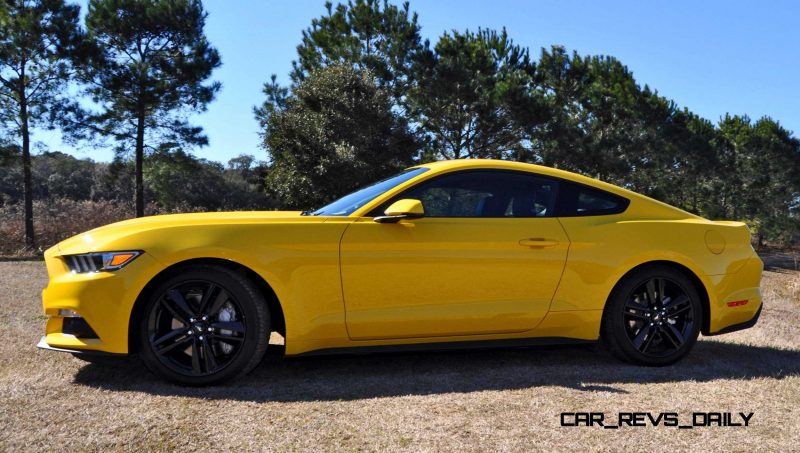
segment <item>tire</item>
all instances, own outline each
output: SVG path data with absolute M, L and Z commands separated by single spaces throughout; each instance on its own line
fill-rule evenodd
M 270 321 L 266 303 L 263 296 L 249 280 L 232 270 L 216 265 L 194 265 L 183 268 L 172 277 L 157 286 L 145 304 L 138 326 L 138 350 L 145 365 L 155 374 L 163 378 L 180 384 L 194 386 L 212 385 L 244 375 L 255 367 L 263 357 L 269 341 Z
M 703 322 L 701 300 L 693 283 L 681 272 L 668 266 L 652 265 L 634 271 L 625 277 L 612 292 L 604 310 L 601 332 L 602 341 L 614 356 L 629 363 L 648 366 L 664 366 L 672 364 L 684 357 L 695 344 Z

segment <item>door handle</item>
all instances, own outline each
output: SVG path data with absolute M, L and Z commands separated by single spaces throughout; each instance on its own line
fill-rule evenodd
M 526 238 L 519 241 L 520 246 L 525 246 L 533 248 L 541 248 L 552 247 L 558 245 L 559 243 L 558 241 L 541 238 Z

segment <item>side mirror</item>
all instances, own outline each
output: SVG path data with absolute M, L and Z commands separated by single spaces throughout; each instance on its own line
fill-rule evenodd
M 372 220 L 379 223 L 396 223 L 403 219 L 414 219 L 424 217 L 424 209 L 421 201 L 416 199 L 401 199 L 390 205 L 384 212 L 385 215 L 376 217 Z

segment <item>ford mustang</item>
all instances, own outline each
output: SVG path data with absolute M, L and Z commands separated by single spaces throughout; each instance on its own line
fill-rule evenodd
M 221 212 L 144 217 L 104 226 L 63 241 L 44 253 L 50 282 L 43 292 L 46 332 L 39 347 L 68 352 L 92 362 L 134 353 L 158 376 L 187 385 L 208 385 L 243 375 L 260 363 L 273 331 L 284 336 L 286 355 L 399 349 L 508 346 L 602 341 L 614 356 L 631 363 L 654 366 L 671 364 L 687 354 L 700 334 L 715 335 L 754 326 L 761 310 L 760 280 L 763 264 L 752 248 L 747 226 L 735 221 L 711 221 L 622 188 L 572 173 L 535 165 L 493 160 L 458 160 L 419 165 L 357 191 L 316 210 L 304 212 Z

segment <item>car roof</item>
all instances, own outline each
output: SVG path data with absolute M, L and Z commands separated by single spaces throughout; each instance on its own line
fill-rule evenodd
M 449 160 L 437 161 L 418 165 L 412 168 L 424 167 L 439 172 L 444 172 L 467 169 L 489 169 L 512 170 L 528 172 L 533 172 L 542 175 L 565 179 L 599 188 L 626 196 L 634 195 L 641 195 L 620 187 L 592 178 L 575 173 L 550 167 L 540 165 L 511 161 L 492 159 L 458 159 L 454 160 Z
M 600 180 L 564 170 L 540 165 L 505 160 L 489 159 L 458 159 L 438 161 L 417 165 L 411 168 L 425 167 L 436 173 L 446 173 L 451 171 L 473 169 L 488 169 L 505 170 L 529 172 L 575 182 L 610 192 L 641 203 L 659 207 L 672 215 L 684 216 L 697 219 L 702 219 L 700 217 L 642 194 Z

